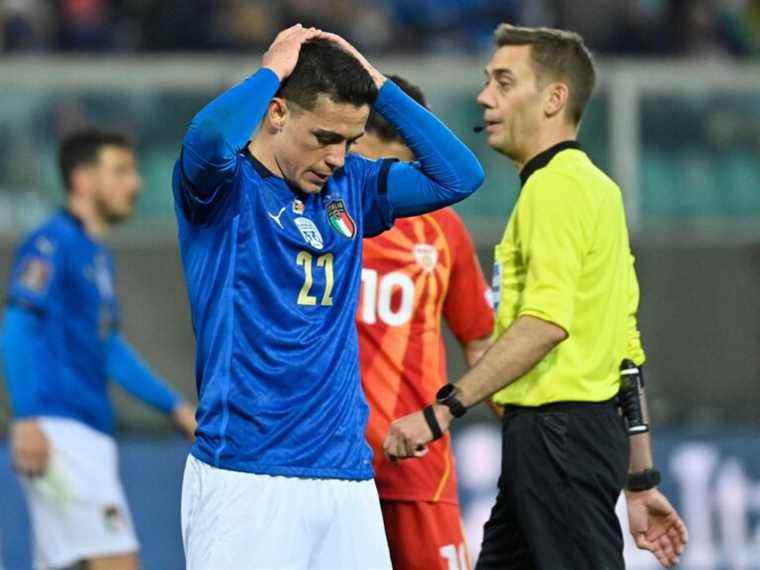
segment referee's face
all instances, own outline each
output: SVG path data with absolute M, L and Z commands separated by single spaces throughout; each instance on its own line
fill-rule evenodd
M 531 157 L 531 142 L 537 138 L 542 118 L 542 100 L 538 80 L 531 61 L 531 46 L 503 46 L 494 53 L 485 70 L 485 83 L 477 98 L 477 102 L 483 109 L 483 118 L 489 146 L 516 161 L 523 162 Z

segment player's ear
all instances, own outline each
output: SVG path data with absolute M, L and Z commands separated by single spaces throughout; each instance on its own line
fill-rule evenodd
M 94 185 L 94 168 L 88 165 L 80 165 L 72 170 L 70 176 L 70 184 L 71 194 L 90 194 Z
M 547 117 L 553 117 L 562 112 L 567 104 L 569 96 L 569 90 L 567 85 L 561 81 L 548 84 L 544 90 L 544 112 Z
M 267 119 L 268 127 L 272 134 L 281 131 L 284 127 L 291 113 L 285 100 L 276 96 L 270 103 L 267 112 Z

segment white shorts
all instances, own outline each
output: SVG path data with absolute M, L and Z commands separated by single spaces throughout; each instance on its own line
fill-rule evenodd
M 137 552 L 138 546 L 131 517 L 119 479 L 116 443 L 112 438 L 77 421 L 63 418 L 43 417 L 38 421 L 50 444 L 50 461 L 45 475 L 37 478 L 21 478 L 33 529 L 34 567 L 38 570 L 64 568 L 82 560 Z
M 182 532 L 188 570 L 391 570 L 391 564 L 378 497 L 374 481 L 352 481 L 332 479 L 314 479 L 261 475 L 214 468 L 190 455 L 185 468 L 182 493 Z

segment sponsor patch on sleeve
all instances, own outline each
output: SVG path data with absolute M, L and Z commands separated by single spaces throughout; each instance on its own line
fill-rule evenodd
M 49 286 L 53 271 L 53 267 L 51 262 L 39 257 L 31 257 L 25 261 L 18 278 L 19 284 L 26 289 L 34 293 L 43 293 Z

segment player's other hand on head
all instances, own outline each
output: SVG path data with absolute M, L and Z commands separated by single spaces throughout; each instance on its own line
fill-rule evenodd
M 337 34 L 326 32 L 321 32 L 320 37 L 332 41 L 340 46 L 345 51 L 357 59 L 363 66 L 371 76 L 377 88 L 380 89 L 387 79 L 384 75 L 377 70 L 357 49 L 344 38 Z
M 281 81 L 285 79 L 291 74 L 297 63 L 301 47 L 303 43 L 311 39 L 319 36 L 322 32 L 314 28 L 304 28 L 300 23 L 283 30 L 279 33 L 262 57 L 262 66 L 270 69 L 276 73 Z
M 48 465 L 50 452 L 47 438 L 41 429 L 36 419 L 22 419 L 13 422 L 11 428 L 11 445 L 14 469 L 25 476 L 36 477 L 44 474 Z
M 626 492 L 627 506 L 630 531 L 638 547 L 652 552 L 660 564 L 666 567 L 671 567 L 677 564 L 688 540 L 688 531 L 683 521 L 667 499 L 657 488 L 638 492 Z
M 174 408 L 171 414 L 173 420 L 178 428 L 189 440 L 194 441 L 197 425 L 195 417 L 195 408 L 186 402 L 182 402 Z

